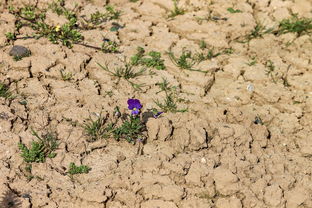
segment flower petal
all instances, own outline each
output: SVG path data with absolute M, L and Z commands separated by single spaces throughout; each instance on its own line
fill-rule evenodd
M 128 99 L 127 104 L 128 102 L 128 108 L 129 110 L 133 110 L 134 108 L 139 109 L 143 108 L 142 107 L 142 106 L 139 100 L 137 99 Z

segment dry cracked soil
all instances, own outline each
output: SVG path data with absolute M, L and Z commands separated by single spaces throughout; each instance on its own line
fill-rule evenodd
M 103 22 L 99 27 L 79 30 L 84 37 L 82 44 L 73 44 L 72 48 L 52 43 L 46 38 L 18 38 L 30 36 L 35 32 L 31 27 L 22 27 L 14 40 L 10 42 L 5 34 L 14 31 L 17 17 L 10 12 L 9 5 L 20 7 L 33 4 L 36 8 L 47 8 L 51 1 L 45 0 L 2 0 L 0 4 L 0 82 L 6 84 L 14 97 L 9 99 L 0 96 L 0 206 L 4 208 L 11 207 L 43 207 L 78 208 L 82 207 L 129 208 L 297 208 L 312 208 L 312 66 L 312 40 L 309 34 L 287 33 L 283 34 L 265 33 L 254 37 L 250 35 L 259 22 L 267 28 L 278 26 L 280 21 L 295 14 L 301 17 L 312 18 L 312 3 L 308 0 L 183 0 L 176 2 L 177 8 L 184 9 L 184 14 L 168 17 L 175 9 L 173 0 L 140 0 L 136 1 L 122 0 L 66 0 L 64 7 L 70 10 L 76 9 L 78 19 L 87 18 L 96 11 L 103 11 L 108 4 L 121 11 L 120 18 Z M 143 106 L 142 112 L 152 108 L 160 108 L 154 102 L 166 100 L 166 93 L 160 90 L 159 84 L 163 79 L 167 80 L 175 91 L 177 109 L 187 109 L 187 112 L 166 112 L 157 118 L 149 118 L 146 124 L 146 141 L 132 144 L 124 140 L 117 141 L 112 138 L 89 141 L 83 125 L 89 117 L 112 112 L 119 105 L 121 113 L 127 113 L 127 99 L 132 98 L 139 99 Z M 126 80 L 117 78 L 97 65 L 105 64 L 112 69 L 121 65 L 137 52 L 137 46 L 149 51 L 159 51 L 167 69 L 161 70 L 150 68 L 141 76 Z M 28 146 L 35 138 L 30 129 L 34 129 L 41 134 L 48 131 L 56 132 L 59 144 L 54 158 L 47 158 L 44 163 L 32 163 L 32 169 L 28 170 L 17 143 L 21 142 Z M 195 71 L 180 68 L 170 60 L 170 53 L 178 57 L 186 51 L 196 54 L 201 50 L 204 54 L 212 48 L 218 55 L 194 64 Z M 31 50 L 31 55 L 15 61 L 9 54 L 13 45 L 23 46 Z M 119 44 L 119 53 L 105 53 L 97 47 L 109 39 Z M 68 175 L 68 164 L 86 165 L 92 169 L 86 174 Z M 52 12 L 47 12 L 46 21 L 55 26 L 64 24 L 64 18 Z M 139 89 L 135 88 L 131 83 L 145 84 Z M 70 76 L 63 77 L 61 71 Z M 113 24 L 121 27 L 112 29 Z

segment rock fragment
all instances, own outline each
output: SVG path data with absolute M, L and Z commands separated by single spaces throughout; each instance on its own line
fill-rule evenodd
M 16 46 L 13 46 L 9 53 L 10 56 L 19 57 L 21 58 L 29 56 L 31 53 L 31 51 L 27 48 L 23 46 L 18 45 L 14 45 Z

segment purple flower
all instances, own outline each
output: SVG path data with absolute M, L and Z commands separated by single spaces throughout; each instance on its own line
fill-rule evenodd
M 138 115 L 142 106 L 139 100 L 137 99 L 128 99 L 127 104 L 128 102 L 128 109 L 133 111 L 130 113 L 133 115 Z

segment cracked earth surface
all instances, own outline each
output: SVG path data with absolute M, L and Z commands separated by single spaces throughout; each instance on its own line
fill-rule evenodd
M 294 13 L 311 18 L 312 3 L 308 0 L 281 1 L 257 0 L 181 0 L 178 5 L 186 9 L 185 14 L 168 19 L 168 13 L 174 8 L 171 0 L 147 0 L 132 3 L 127 0 L 112 0 L 107 2 L 123 12 L 117 23 L 126 26 L 117 32 L 110 31 L 111 22 L 105 23 L 104 28 L 83 31 L 84 43 L 97 46 L 105 36 L 119 43 L 122 54 L 108 54 L 76 44 L 72 49 L 50 43 L 47 39 L 17 39 L 13 45 L 22 45 L 30 49 L 33 54 L 16 62 L 8 55 L 12 45 L 6 45 L 5 32 L 13 31 L 15 17 L 9 13 L 6 3 L 0 6 L 0 45 L 0 81 L 9 84 L 10 90 L 20 96 L 10 101 L 0 97 L 0 195 L 9 191 L 15 194 L 21 207 L 94 207 L 117 208 L 256 208 L 275 207 L 279 208 L 312 207 L 312 124 L 312 98 L 311 35 L 297 36 L 291 33 L 278 36 L 267 34 L 243 44 L 236 40 L 250 33 L 258 21 L 267 26 L 277 25 L 279 21 Z M 93 113 L 113 111 L 115 105 L 122 106 L 122 111 L 127 111 L 125 104 L 128 98 L 134 97 L 140 99 L 145 109 L 155 107 L 154 100 L 164 98 L 155 84 L 165 78 L 172 84 L 180 87 L 180 97 L 188 101 L 178 105 L 189 108 L 187 113 L 165 113 L 158 119 L 149 120 L 147 124 L 148 138 L 143 147 L 111 139 L 88 143 L 83 128 L 70 122 L 82 123 Z M 156 74 L 139 77 L 135 81 L 146 84 L 141 91 L 136 91 L 124 80 L 117 83 L 116 79 L 100 68 L 97 63 L 119 64 L 122 57 L 129 57 L 135 53 L 138 46 L 161 52 L 167 69 L 162 71 L 154 70 Z M 40 179 L 27 180 L 24 171 L 24 163 L 17 145 L 21 141 L 26 144 L 33 140 L 30 128 L 42 131 L 49 129 L 56 131 L 60 142 L 56 157 L 45 162 L 33 164 L 32 173 Z M 233 49 L 233 54 L 225 54 L 201 63 L 197 67 L 209 71 L 205 73 L 181 70 L 173 64 L 166 53 L 172 45 L 173 53 L 180 54 L 184 47 L 194 51 L 198 50 L 201 39 L 216 50 Z M 102 9 L 107 3 L 101 0 L 66 1 L 66 7 L 72 8 L 74 2 L 81 5 L 80 15 L 89 15 L 93 12 Z M 72 181 L 64 172 L 70 162 L 87 165 L 93 169 L 87 174 L 76 175 Z M 266 73 L 266 60 L 274 62 L 277 74 L 275 83 Z M 202 17 L 210 13 L 228 20 L 198 22 L 194 17 Z M 64 81 L 61 76 L 60 69 L 73 74 L 72 80 Z M 44 8 L 50 1 L 38 0 L 36 6 Z M 233 14 L 226 11 L 230 6 L 243 12 Z M 24 0 L 13 0 L 15 5 L 35 2 Z M 56 23 L 63 21 L 50 14 L 50 21 Z M 283 85 L 281 79 L 287 75 L 288 86 Z M 248 65 L 252 57 L 256 57 L 257 63 Z M 21 96 L 27 100 L 27 105 L 20 104 Z M 255 122 L 255 118 L 261 118 L 261 122 Z M 138 148 L 143 148 L 140 155 Z

